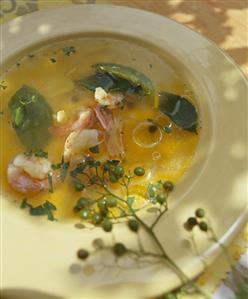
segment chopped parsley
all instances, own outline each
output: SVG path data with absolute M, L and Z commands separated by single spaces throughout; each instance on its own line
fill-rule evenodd
M 52 193 L 53 193 L 54 189 L 53 190 L 53 185 L 52 174 L 50 173 L 48 173 L 48 178 L 49 188 L 49 192 Z
M 33 155 L 37 157 L 46 158 L 47 160 L 48 156 L 48 153 L 42 150 L 42 149 L 38 149 L 36 150 L 32 150 L 24 152 L 24 155 L 27 156 L 31 156 Z
M 62 156 L 61 161 L 61 162 L 57 164 L 53 164 L 52 167 L 53 170 L 60 170 L 60 179 L 62 183 L 63 183 L 67 175 L 67 173 L 69 166 L 70 163 L 68 162 L 64 162 L 64 156 Z
M 47 201 L 44 203 L 38 206 L 34 207 L 30 204 L 27 202 L 27 198 L 24 198 L 21 204 L 20 208 L 22 209 L 29 208 L 29 214 L 33 216 L 40 216 L 47 215 L 47 219 L 51 221 L 57 220 L 54 217 L 53 213 L 57 210 L 56 206 L 54 206 L 51 202 Z
M 52 63 L 56 63 L 57 62 L 55 58 L 51 57 L 50 60 Z
M 69 56 L 76 53 L 75 47 L 73 46 L 68 46 L 70 47 L 66 47 L 62 48 L 62 52 L 66 55 Z

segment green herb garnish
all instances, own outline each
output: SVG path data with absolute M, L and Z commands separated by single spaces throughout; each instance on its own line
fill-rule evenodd
M 58 61 L 54 58 L 52 57 L 48 59 L 53 63 L 56 63 Z
M 34 207 L 30 204 L 28 203 L 26 197 L 22 202 L 20 208 L 22 209 L 29 208 L 29 211 L 30 215 L 34 216 L 38 216 L 47 215 L 47 219 L 51 221 L 57 220 L 54 217 L 53 212 L 57 210 L 56 206 L 54 206 L 51 202 L 47 201 L 41 205 Z
M 191 102 L 190 102 L 185 98 L 181 96 L 165 92 L 161 92 L 159 95 L 159 110 L 164 114 L 170 118 L 175 124 L 177 126 L 185 130 L 190 131 L 197 133 L 197 120 L 198 118 L 196 109 Z
M 68 46 L 70 47 L 66 47 L 62 48 L 62 51 L 65 55 L 70 56 L 71 54 L 75 54 L 76 52 L 75 47 L 73 46 Z
M 41 148 L 47 143 L 50 136 L 48 129 L 52 123 L 52 110 L 48 103 L 45 100 L 43 96 L 39 94 L 37 90 L 31 87 L 27 86 L 23 86 L 13 95 L 9 102 L 9 107 L 11 114 L 12 124 L 18 136 L 21 141 L 28 149 Z
M 67 175 L 67 172 L 70 164 L 69 160 L 68 162 L 64 162 L 64 156 L 62 156 L 61 161 L 61 162 L 57 164 L 53 164 L 52 167 L 53 170 L 58 170 L 59 168 L 60 172 L 60 179 L 62 183 L 63 183 Z
M 48 153 L 42 150 L 42 149 L 39 149 L 35 150 L 31 150 L 24 152 L 24 155 L 27 156 L 31 156 L 33 155 L 37 157 L 45 158 L 47 159 L 48 157 Z
M 48 178 L 49 188 L 49 192 L 52 193 L 53 193 L 54 189 L 53 188 L 53 178 L 51 173 L 48 173 Z
M 152 82 L 147 76 L 140 72 L 130 67 L 118 64 L 110 63 L 99 63 L 94 66 L 99 73 L 105 73 L 110 75 L 114 77 L 115 78 L 127 80 L 132 86 L 141 88 L 144 94 L 153 96 L 155 91 L 154 92 L 154 87 Z

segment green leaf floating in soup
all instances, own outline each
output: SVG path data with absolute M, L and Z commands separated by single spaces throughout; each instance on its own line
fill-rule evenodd
M 197 122 L 198 118 L 196 109 L 191 102 L 190 102 L 185 98 L 181 96 L 165 92 L 161 92 L 159 95 L 159 110 L 164 114 L 170 118 L 175 124 L 176 126 L 185 130 L 190 131 L 197 133 Z
M 115 77 L 105 73 L 97 73 L 75 82 L 78 86 L 82 86 L 94 92 L 97 87 L 101 87 L 107 92 L 111 91 L 112 92 L 134 93 L 141 93 L 142 90 L 141 87 L 136 87 L 131 84 L 128 80 Z
M 99 63 L 94 66 L 98 72 L 108 74 L 116 78 L 127 80 L 132 86 L 141 88 L 144 94 L 153 96 L 155 92 L 154 87 L 152 82 L 147 76 L 140 72 L 128 66 L 120 65 L 121 64 L 107 63 Z
M 13 95 L 8 104 L 11 114 L 12 125 L 16 132 L 20 140 L 28 149 L 41 148 L 46 144 L 50 136 L 48 129 L 52 123 L 52 109 L 41 94 L 35 89 L 31 87 L 24 85 Z

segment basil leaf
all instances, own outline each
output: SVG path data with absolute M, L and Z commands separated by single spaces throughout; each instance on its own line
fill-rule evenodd
M 141 88 L 144 94 L 149 95 L 154 95 L 154 87 L 152 82 L 147 76 L 140 72 L 130 67 L 118 64 L 110 63 L 100 63 L 93 66 L 96 68 L 97 72 L 108 74 L 116 78 L 127 80 L 132 86 Z
M 115 84 L 113 78 L 106 74 L 101 74 L 97 73 L 97 74 L 92 75 L 83 79 L 76 81 L 76 83 L 78 86 L 82 86 L 94 92 L 97 87 L 102 87 L 107 93 Z
M 48 129 L 52 123 L 52 110 L 48 103 L 45 100 L 43 96 L 39 94 L 37 90 L 31 87 L 27 86 L 23 86 L 13 95 L 9 102 L 9 107 L 11 114 L 12 124 L 20 140 L 28 149 L 41 148 L 47 143 L 50 136 Z
M 161 92 L 159 95 L 159 110 L 164 114 L 170 118 L 178 127 L 188 131 L 191 131 L 197 133 L 197 122 L 198 118 L 196 109 L 191 102 L 190 102 L 185 98 L 181 96 L 165 92 Z

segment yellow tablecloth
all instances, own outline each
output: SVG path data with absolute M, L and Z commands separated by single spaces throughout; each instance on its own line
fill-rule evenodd
M 235 61 L 239 64 L 246 75 L 248 75 L 248 1 L 244 0 L 220 0 L 216 1 L 202 0 L 0 0 L 0 24 L 18 16 L 38 10 L 48 9 L 64 5 L 81 4 L 93 4 L 97 3 L 104 4 L 111 4 L 131 6 L 155 12 L 171 18 L 190 27 L 195 30 L 201 33 L 216 43 L 229 54 L 233 57 Z M 229 270 L 224 257 L 220 257 L 217 262 L 208 268 L 198 279 L 199 284 L 208 292 L 213 292 L 220 283 L 225 274 Z M 234 261 L 238 260 L 248 243 L 248 224 L 243 230 L 230 247 L 230 252 Z M 192 296 L 188 297 L 192 299 Z

